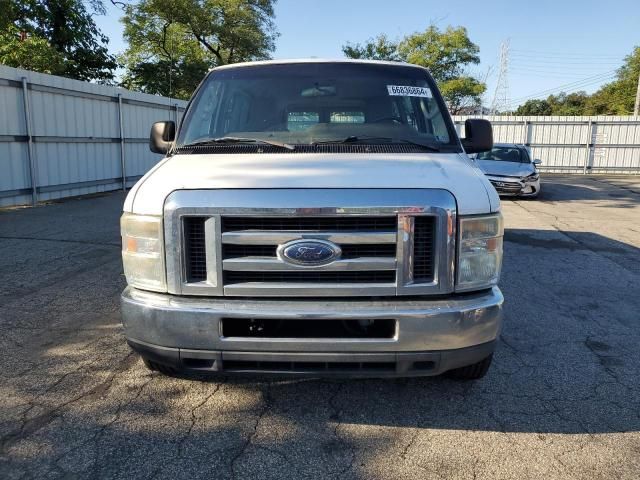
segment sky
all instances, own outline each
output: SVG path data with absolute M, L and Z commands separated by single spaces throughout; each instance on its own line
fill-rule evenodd
M 616 69 L 635 46 L 640 46 L 640 0 L 541 0 L 525 1 L 479 0 L 468 1 L 456 0 L 393 0 L 277 0 L 275 21 L 279 34 L 273 58 L 300 58 L 304 57 L 343 58 L 341 48 L 346 42 L 361 43 L 381 33 L 393 39 L 424 29 L 432 23 L 443 29 L 449 25 L 467 27 L 469 38 L 480 47 L 481 64 L 470 67 L 469 72 L 486 80 L 488 87 L 483 104 L 491 105 L 500 69 L 499 52 L 503 42 L 509 42 L 507 79 L 509 103 L 514 107 L 530 98 L 544 98 L 552 92 L 586 90 L 589 94 L 613 78 Z M 97 25 L 110 39 L 109 49 L 113 53 L 122 52 L 127 46 L 122 38 L 121 11 L 110 5 L 107 15 L 95 17 Z

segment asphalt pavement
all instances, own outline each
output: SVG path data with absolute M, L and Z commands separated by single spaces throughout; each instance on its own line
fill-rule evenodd
M 309 380 L 245 378 L 171 378 L 149 372 L 125 344 L 119 314 L 119 295 L 125 284 L 120 261 L 119 215 L 124 197 L 120 192 L 40 206 L 0 211 L 0 479 L 42 478 L 379 479 L 419 478 L 518 479 L 528 478 L 637 479 L 640 473 L 640 177 L 555 177 L 547 176 L 540 200 L 503 201 L 506 228 L 504 269 L 501 284 L 505 297 L 505 323 L 491 371 L 478 382 L 460 382 L 442 378 L 386 380 Z

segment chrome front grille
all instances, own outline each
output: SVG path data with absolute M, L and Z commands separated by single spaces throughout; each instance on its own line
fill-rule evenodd
M 183 231 L 185 251 L 185 277 L 188 282 L 197 282 L 206 280 L 207 275 L 206 262 L 206 252 L 205 233 L 204 228 L 207 217 L 185 217 L 183 220 Z
M 397 244 L 397 217 L 352 216 L 260 217 L 229 217 L 223 216 L 221 220 L 223 269 L 223 284 L 232 288 L 267 288 L 271 286 L 285 289 L 287 284 L 312 285 L 340 284 L 347 286 L 354 284 L 377 284 L 395 287 Z M 340 259 L 324 266 L 311 268 L 293 265 L 277 257 L 276 250 L 280 244 L 297 239 L 317 239 L 330 240 L 340 247 L 343 252 Z M 377 254 L 371 257 L 366 255 L 371 251 Z M 370 245 L 377 247 L 372 249 L 366 249 Z
M 222 220 L 222 233 L 238 231 L 290 231 L 313 232 L 376 232 L 389 233 L 395 235 L 397 228 L 397 220 L 395 215 L 382 217 L 367 216 L 363 217 L 355 216 L 340 216 L 320 217 L 316 216 L 304 217 L 233 217 L 225 216 Z
M 413 260 L 412 269 L 414 281 L 425 282 L 429 282 L 433 281 L 435 252 L 434 250 L 435 228 L 434 217 L 423 216 L 414 218 L 413 253 Z
M 361 257 L 395 257 L 397 248 L 395 243 L 387 244 L 342 244 L 342 253 L 341 258 L 346 259 Z M 224 247 L 224 258 L 246 257 L 251 256 L 276 257 L 277 245 L 246 245 L 226 244 Z
M 260 206 L 238 207 L 231 204 L 244 199 L 234 191 L 178 191 L 171 195 L 165 210 L 165 235 L 169 242 L 166 249 L 169 292 L 174 294 L 258 297 L 262 296 L 291 297 L 381 296 L 440 294 L 452 292 L 455 228 L 455 202 L 450 193 L 437 190 L 313 190 L 254 190 L 244 193 Z M 330 242 L 342 250 L 340 257 L 323 265 L 310 266 L 291 263 L 277 253 L 278 246 L 295 240 L 322 240 Z M 297 209 L 282 205 L 301 205 Z M 286 203 L 281 199 L 286 192 Z

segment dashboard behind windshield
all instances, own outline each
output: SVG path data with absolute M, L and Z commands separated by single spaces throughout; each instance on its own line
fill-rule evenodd
M 249 66 L 217 70 L 211 73 L 200 88 L 188 110 L 180 130 L 177 146 L 227 137 L 262 139 L 293 144 L 309 144 L 338 141 L 354 137 L 372 143 L 409 141 L 441 148 L 445 146 L 458 149 L 456 136 L 442 100 L 425 70 L 411 66 L 349 63 L 293 63 Z

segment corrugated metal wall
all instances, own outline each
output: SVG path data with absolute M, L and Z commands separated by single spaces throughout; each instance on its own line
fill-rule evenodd
M 117 189 L 125 184 L 128 188 L 163 157 L 152 153 L 148 147 L 149 130 L 153 122 L 161 120 L 178 120 L 184 110 L 186 102 L 145 94 L 2 66 L 0 66 L 0 206 L 27 204 L 32 202 L 34 195 L 40 201 Z
M 117 189 L 131 185 L 162 158 L 148 150 L 148 136 L 151 123 L 168 119 L 178 120 L 185 108 L 186 102 L 7 67 L 0 65 L 0 206 L 28 204 L 35 198 L 40 201 Z M 498 116 L 485 118 L 493 122 L 495 141 L 530 144 L 535 158 L 541 158 L 544 171 L 570 173 L 640 173 L 640 117 L 621 116 L 575 117 L 533 117 Z M 464 120 L 471 117 L 457 116 L 453 118 L 460 134 L 464 136 Z
M 544 171 L 562 173 L 607 173 L 640 174 L 640 116 L 485 116 L 493 124 L 494 142 L 521 143 L 529 145 L 535 158 L 541 159 L 543 163 L 540 169 Z M 453 116 L 459 134 L 464 137 L 464 121 L 468 118 L 479 118 L 471 116 Z

